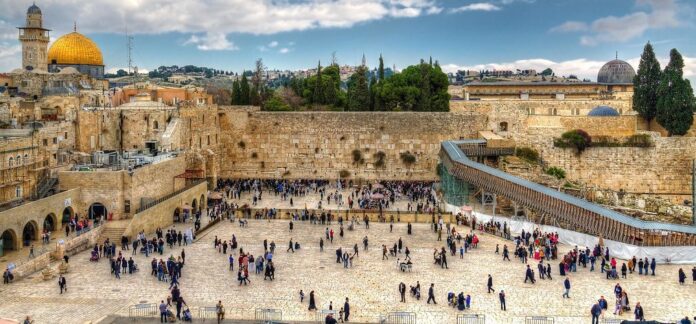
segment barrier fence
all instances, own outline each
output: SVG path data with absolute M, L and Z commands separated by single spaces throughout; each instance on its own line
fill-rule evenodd
M 479 314 L 458 314 L 457 317 L 457 324 L 485 324 L 485 315 Z
M 200 307 L 198 310 L 198 318 L 203 320 L 204 321 L 207 319 L 217 319 L 217 307 L 215 306 L 203 306 L 205 307 Z
M 416 318 L 416 314 L 412 312 L 393 312 L 388 314 L 387 313 L 386 323 L 391 324 L 415 324 L 417 323 Z
M 532 316 L 530 317 L 526 317 L 525 320 L 525 324 L 554 324 L 554 318 L 552 317 L 536 316 Z
M 255 312 L 255 320 L 260 321 L 267 322 L 274 321 L 278 321 L 282 320 L 282 311 L 277 309 L 256 309 Z
M 129 318 L 133 319 L 141 317 L 159 317 L 158 304 L 141 303 L 143 304 L 138 304 L 129 306 Z
M 335 319 L 338 320 L 338 314 L 335 310 L 331 310 L 324 309 L 320 310 L 316 313 L 316 321 L 319 323 L 324 323 L 326 317 L 330 314 L 332 314 Z

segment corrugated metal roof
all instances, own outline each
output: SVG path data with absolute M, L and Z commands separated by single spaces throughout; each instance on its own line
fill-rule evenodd
M 459 145 L 466 144 L 480 144 L 486 140 L 461 140 L 459 141 L 446 141 L 442 143 L 442 148 L 452 160 L 456 162 L 489 174 L 509 182 L 516 184 L 570 204 L 633 227 L 645 230 L 660 230 L 696 234 L 696 226 L 683 225 L 667 223 L 643 221 L 587 201 L 552 189 L 530 181 L 513 176 L 498 169 L 487 166 L 473 161 L 468 158 L 459 147 Z

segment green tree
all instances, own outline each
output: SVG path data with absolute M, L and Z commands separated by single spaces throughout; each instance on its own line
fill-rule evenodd
M 240 105 L 249 105 L 251 104 L 250 91 L 250 87 L 246 74 L 243 74 L 240 84 Z
M 317 69 L 316 79 L 314 83 L 313 93 L 313 97 L 312 102 L 315 104 L 324 104 L 324 88 L 322 82 L 322 73 L 321 62 L 319 61 Z
M 543 76 L 550 76 L 554 74 L 554 73 L 551 68 L 547 68 L 540 73 Z
M 633 81 L 634 86 L 633 103 L 633 107 L 639 114 L 639 115 L 647 120 L 649 124 L 652 119 L 655 118 L 657 111 L 657 105 L 658 97 L 657 93 L 660 82 L 662 72 L 658 61 L 655 56 L 652 45 L 648 42 L 644 48 L 639 65 L 638 71 Z
M 693 90 L 689 81 L 683 78 L 683 70 L 684 64 L 682 56 L 675 48 L 670 51 L 670 61 L 663 72 L 658 91 L 657 111 L 656 118 L 657 122 L 668 131 L 670 136 L 675 135 L 683 135 L 687 133 L 693 122 L 694 102 L 694 97 Z
M 373 76 L 370 80 L 369 87 L 369 110 L 374 112 L 375 108 L 375 94 L 377 83 L 377 77 Z
M 430 58 L 430 63 L 426 64 L 421 64 L 419 68 L 420 68 L 420 79 L 419 86 L 420 94 L 418 98 L 418 102 L 415 110 L 422 111 L 426 111 L 430 110 L 431 91 L 431 87 L 430 72 L 432 69 L 432 58 Z
M 384 67 L 383 58 L 381 54 L 380 53 L 379 62 L 378 73 L 379 81 L 383 81 L 385 76 L 384 73 Z
M 323 69 L 322 74 L 322 84 L 324 91 L 324 104 L 333 105 L 337 104 L 339 100 L 340 84 L 340 69 L 337 64 L 333 64 Z
M 348 84 L 348 95 L 347 110 L 354 111 L 359 111 L 368 110 L 370 106 L 370 94 L 367 79 L 367 68 L 364 66 L 360 66 L 350 78 Z
M 242 100 L 241 89 L 240 83 L 238 79 L 233 82 L 232 89 L 232 105 L 241 105 Z

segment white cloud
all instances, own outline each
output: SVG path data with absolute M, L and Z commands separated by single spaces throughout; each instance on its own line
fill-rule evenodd
M 453 73 L 459 70 L 510 70 L 514 71 L 517 69 L 534 69 L 539 72 L 547 68 L 551 68 L 557 76 L 568 76 L 572 74 L 577 76 L 582 79 L 587 78 L 595 81 L 599 70 L 607 61 L 603 61 L 591 60 L 584 58 L 562 61 L 558 62 L 541 58 L 535 59 L 523 59 L 510 62 L 469 65 L 446 64 L 442 66 L 443 71 Z M 688 78 L 696 78 L 696 57 L 688 57 L 684 56 L 684 76 Z M 640 58 L 637 57 L 625 60 L 637 69 Z M 662 68 L 668 63 L 670 57 L 658 57 Z
M 273 41 L 269 43 L 268 46 L 270 48 L 274 48 L 278 46 L 280 44 L 276 41 Z
M 491 3 L 472 3 L 472 4 L 450 9 L 449 12 L 452 13 L 456 13 L 470 11 L 496 11 L 501 10 L 501 8 Z
M 207 51 L 218 50 L 237 50 L 239 49 L 233 42 L 229 41 L 224 33 L 208 33 L 202 36 L 192 35 L 183 45 L 189 45 L 191 44 L 196 45 L 199 50 Z
M 283 47 L 285 48 L 278 49 L 280 50 L 278 52 L 282 54 L 285 54 L 291 51 L 291 49 L 287 48 Z
M 573 21 L 569 21 L 553 28 L 549 31 L 556 32 L 590 32 L 580 37 L 580 44 L 588 46 L 594 46 L 601 43 L 624 42 L 634 39 L 641 36 L 647 31 L 651 29 L 660 29 L 677 27 L 683 24 L 680 16 L 680 12 L 685 10 L 685 6 L 675 0 L 636 0 L 636 4 L 641 7 L 645 7 L 650 11 L 638 11 L 622 16 L 610 16 L 599 18 L 588 24 L 583 22 Z
M 577 21 L 568 21 L 558 26 L 554 27 L 549 31 L 553 32 L 572 32 L 585 31 L 589 29 L 589 27 L 586 23 Z
M 21 47 L 18 43 L 14 42 L 8 42 L 0 41 L 0 71 L 10 71 L 17 68 L 21 68 Z

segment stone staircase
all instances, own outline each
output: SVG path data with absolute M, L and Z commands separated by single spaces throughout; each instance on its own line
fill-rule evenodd
M 130 220 L 119 220 L 117 221 L 109 221 L 104 224 L 104 228 L 98 240 L 99 244 L 103 244 L 104 241 L 108 238 L 110 242 L 114 242 L 118 245 L 120 245 L 122 235 L 125 231 L 130 223 Z
M 44 198 L 53 194 L 57 191 L 56 190 L 55 188 L 58 182 L 58 179 L 49 177 L 42 180 L 37 187 L 37 192 L 35 197 L 33 198 L 38 199 Z

